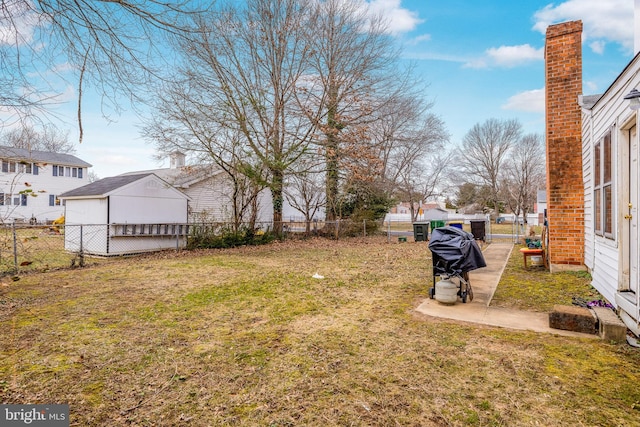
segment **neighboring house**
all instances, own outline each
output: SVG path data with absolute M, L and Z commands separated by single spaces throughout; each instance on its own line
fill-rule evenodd
M 534 213 L 542 215 L 544 215 L 545 211 L 547 208 L 546 195 L 546 191 L 544 190 L 538 190 L 537 193 L 536 202 L 534 208 Z
M 446 221 L 449 217 L 449 212 L 445 209 L 438 207 L 429 208 L 425 209 L 422 216 L 424 220 L 441 220 Z
M 72 252 L 80 252 L 98 255 L 118 255 L 181 247 L 186 244 L 188 212 L 188 197 L 155 175 L 149 173 L 145 174 L 112 177 L 103 179 L 59 195 L 65 202 L 65 249 Z
M 638 139 L 638 110 L 632 110 L 626 96 L 635 88 L 640 88 L 640 56 L 636 55 L 602 95 L 582 96 L 581 22 L 577 21 L 550 26 L 547 31 L 546 54 L 547 132 L 547 209 L 549 225 L 549 259 L 552 272 L 570 267 L 587 267 L 592 276 L 592 285 L 610 302 L 615 305 L 622 320 L 636 335 L 640 335 L 640 310 L 639 267 L 640 261 L 639 204 L 640 176 L 638 165 L 640 154 Z
M 62 193 L 87 184 L 88 180 L 88 169 L 92 165 L 70 154 L 56 153 L 1 146 L 0 151 L 0 222 L 27 221 L 34 219 L 39 222 L 46 222 L 54 220 L 63 215 L 64 209 L 58 196 Z
M 417 220 L 426 220 L 430 219 L 447 220 L 448 212 L 444 207 L 444 203 L 436 202 L 420 202 L 414 205 L 414 207 L 417 211 Z M 393 207 L 392 207 L 387 215 L 390 218 L 402 218 L 402 215 L 410 216 L 411 212 L 411 203 L 407 202 L 402 202 Z
M 210 166 L 185 166 L 185 154 L 175 151 L 170 157 L 170 167 L 152 170 L 129 172 L 120 176 L 136 175 L 146 173 L 153 173 L 185 194 L 190 198 L 189 209 L 189 222 L 216 221 L 233 221 L 231 203 L 233 190 L 229 178 L 221 169 Z M 257 222 L 272 222 L 273 214 L 271 194 L 268 190 L 262 190 L 259 194 L 257 205 L 258 211 Z
M 534 212 L 537 218 L 537 224 L 544 224 L 545 217 L 547 209 L 546 194 L 546 190 L 538 190 L 537 193 L 536 202 L 534 206 Z

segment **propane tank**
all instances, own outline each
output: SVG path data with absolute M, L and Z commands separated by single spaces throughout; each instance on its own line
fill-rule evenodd
M 458 288 L 457 284 L 448 279 L 443 279 L 437 282 L 436 281 L 435 289 L 435 299 L 440 303 L 448 305 L 452 305 L 456 303 L 457 300 Z

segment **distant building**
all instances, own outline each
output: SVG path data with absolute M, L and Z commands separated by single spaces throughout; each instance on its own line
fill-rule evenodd
M 74 252 L 82 251 L 87 254 L 104 255 L 119 255 L 181 247 L 186 245 L 188 208 L 188 197 L 152 173 L 105 178 L 62 194 L 60 197 L 66 202 L 65 211 L 65 249 Z
M 231 208 L 233 189 L 229 176 L 221 169 L 213 165 L 186 165 L 184 154 L 176 150 L 170 157 L 170 167 L 157 169 L 131 172 L 120 175 L 123 176 L 153 173 L 189 197 L 189 222 L 214 221 L 232 221 L 232 212 Z M 257 203 L 257 222 L 271 222 L 273 216 L 272 201 L 270 191 L 265 189 L 259 192 Z
M 58 196 L 65 192 L 85 185 L 89 182 L 88 175 L 88 169 L 92 165 L 70 154 L 48 152 L 1 146 L 0 151 L 0 221 L 4 222 L 23 221 L 30 221 L 45 222 L 55 220 L 64 214 L 64 206 Z

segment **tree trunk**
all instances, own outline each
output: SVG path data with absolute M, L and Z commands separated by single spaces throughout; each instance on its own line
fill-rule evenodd
M 271 188 L 273 207 L 273 220 L 274 232 L 276 236 L 282 236 L 283 225 L 282 221 L 283 217 L 282 213 L 283 205 L 283 183 L 284 179 L 283 172 L 277 169 L 271 171 L 273 176 Z
M 327 109 L 327 128 L 325 132 L 326 140 L 325 154 L 326 158 L 326 200 L 327 204 L 326 213 L 326 220 L 329 222 L 334 221 L 338 218 L 339 178 L 339 143 L 338 139 L 339 127 L 337 118 L 338 102 L 338 87 L 332 77 L 329 81 Z

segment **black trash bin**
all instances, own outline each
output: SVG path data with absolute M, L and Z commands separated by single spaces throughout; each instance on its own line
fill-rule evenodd
M 414 222 L 413 225 L 414 237 L 414 241 L 427 241 L 428 239 L 428 231 L 429 223 L 423 222 Z
M 474 237 L 474 239 L 479 240 L 485 241 L 486 239 L 486 224 L 484 220 L 471 220 L 470 222 L 471 228 L 471 232 Z

